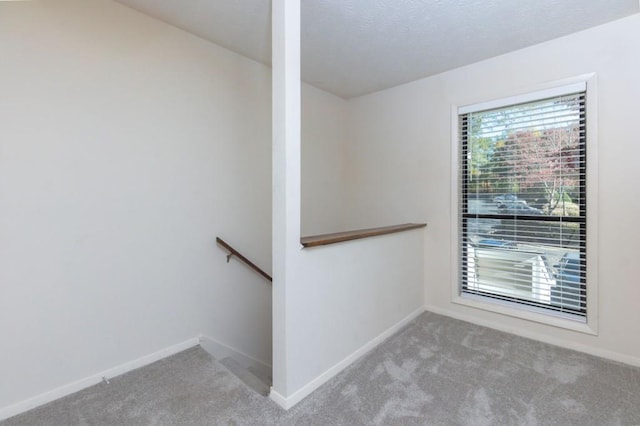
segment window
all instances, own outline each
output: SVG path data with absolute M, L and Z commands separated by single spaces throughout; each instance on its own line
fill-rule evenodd
M 590 266 L 587 260 L 587 203 L 587 150 L 587 83 L 583 82 L 522 96 L 458 109 L 458 149 L 460 197 L 458 201 L 459 227 L 457 232 L 459 264 L 459 295 L 545 314 L 586 322 L 588 302 L 587 270 Z

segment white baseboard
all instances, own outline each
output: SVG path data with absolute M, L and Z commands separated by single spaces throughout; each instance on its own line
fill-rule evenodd
M 286 398 L 276 391 L 272 387 L 269 394 L 270 399 L 277 403 L 278 405 L 286 410 L 287 410 L 293 406 Z
M 360 348 L 333 366 L 288 397 L 285 397 L 272 388 L 269 396 L 275 402 L 283 408 L 287 410 L 294 406 L 321 386 L 346 368 L 361 357 L 398 331 L 425 311 L 425 307 L 421 307 L 400 321 L 377 336 Z
M 220 360 L 226 357 L 232 357 L 244 367 L 246 368 L 254 366 L 263 370 L 267 370 L 271 371 L 272 367 L 270 364 L 264 361 L 253 357 L 237 349 L 205 335 L 199 335 L 199 342 L 201 347 L 215 358 Z
M 456 312 L 429 305 L 424 308 L 428 311 L 445 316 L 494 329 L 538 341 L 588 354 L 637 367 L 640 367 L 640 358 L 604 349 L 556 338 L 542 333 L 538 333 L 519 329 L 514 327 L 506 326 L 498 322 L 489 320 L 481 319 L 473 315 Z
M 0 408 L 0 421 L 9 418 L 58 399 L 82 390 L 89 387 L 102 382 L 105 378 L 109 379 L 131 371 L 198 345 L 200 340 L 195 336 L 194 338 L 128 362 L 122 364 L 104 371 L 48 391 L 28 399 L 6 407 Z

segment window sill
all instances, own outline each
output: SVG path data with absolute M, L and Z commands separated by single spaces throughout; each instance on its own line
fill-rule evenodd
M 584 318 L 558 312 L 558 313 L 553 312 L 540 308 L 532 307 L 506 301 L 496 300 L 481 296 L 468 294 L 464 294 L 454 297 L 453 303 L 525 320 L 539 323 L 586 334 L 593 335 L 598 335 L 596 326 L 592 320 L 588 321 Z

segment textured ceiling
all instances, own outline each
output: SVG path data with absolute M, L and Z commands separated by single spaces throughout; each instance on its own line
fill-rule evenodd
M 342 97 L 348 98 L 391 87 L 595 26 L 639 12 L 639 0 L 321 0 L 302 0 L 302 76 L 305 81 Z M 270 0 L 115 0 L 262 63 L 270 64 Z

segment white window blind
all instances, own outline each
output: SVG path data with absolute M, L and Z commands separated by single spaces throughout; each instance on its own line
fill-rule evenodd
M 461 293 L 496 299 L 586 318 L 586 224 L 586 92 L 584 88 L 570 87 L 571 93 L 543 93 L 537 98 L 518 103 L 491 104 L 488 109 L 465 108 L 459 115 L 461 190 L 460 217 Z

